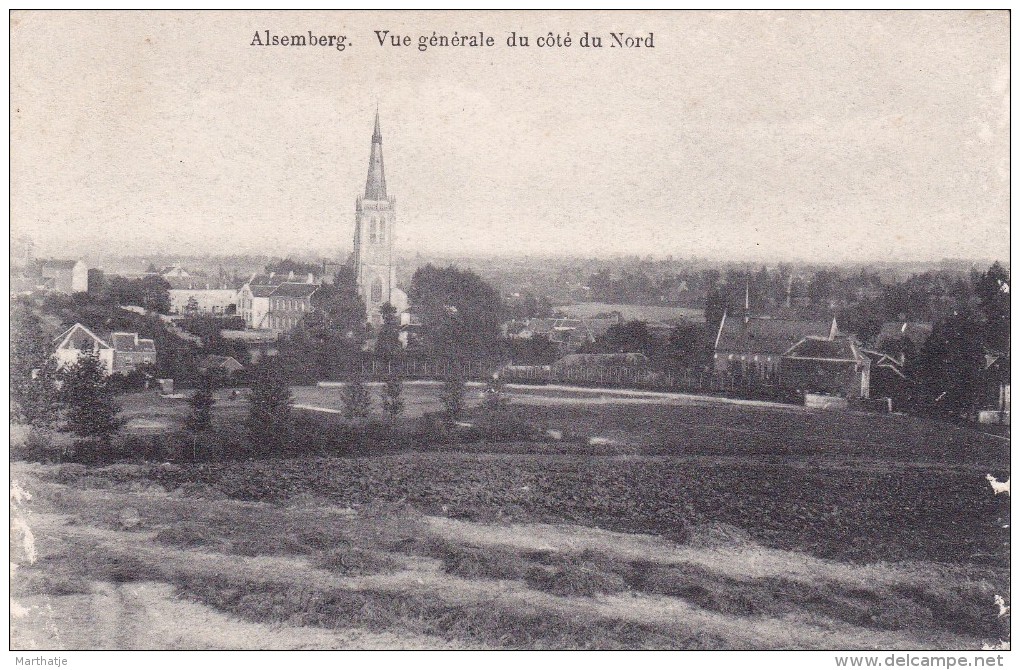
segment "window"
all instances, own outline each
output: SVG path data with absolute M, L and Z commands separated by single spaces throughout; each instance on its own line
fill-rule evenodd
M 377 224 L 375 218 L 373 217 L 370 224 L 370 243 L 377 243 Z
M 382 300 L 382 283 L 380 278 L 376 277 L 373 281 L 371 287 L 371 303 L 380 303 Z
M 386 226 L 386 222 L 385 217 L 381 217 L 379 221 L 379 225 L 378 238 L 379 243 L 383 243 L 385 240 Z

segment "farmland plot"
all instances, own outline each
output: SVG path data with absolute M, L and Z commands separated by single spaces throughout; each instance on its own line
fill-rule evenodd
M 97 467 L 14 464 L 14 479 L 34 496 L 19 508 L 33 531 L 35 561 L 21 553 L 13 595 L 23 615 L 13 622 L 14 647 L 203 648 L 762 648 L 977 648 L 1009 637 L 1008 617 L 999 617 L 995 596 L 1009 602 L 1009 499 L 993 494 L 984 475 L 1008 476 L 1007 441 L 918 419 L 690 402 L 609 403 L 539 403 L 516 392 L 515 403 L 538 423 L 563 433 L 563 440 L 458 445 L 360 458 L 310 458 L 194 464 L 144 463 Z M 185 619 L 204 622 L 169 636 L 170 622 Z

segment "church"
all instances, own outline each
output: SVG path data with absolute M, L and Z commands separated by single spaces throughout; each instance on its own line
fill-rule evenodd
M 354 240 L 354 268 L 359 294 L 366 306 L 367 319 L 372 327 L 382 326 L 382 306 L 387 303 L 391 304 L 399 315 L 407 311 L 408 305 L 407 295 L 396 286 L 396 273 L 393 261 L 393 243 L 395 236 L 396 215 L 395 211 L 396 199 L 387 193 L 382 148 L 382 138 L 379 114 L 377 109 L 371 144 L 368 173 L 364 195 L 357 198 Z

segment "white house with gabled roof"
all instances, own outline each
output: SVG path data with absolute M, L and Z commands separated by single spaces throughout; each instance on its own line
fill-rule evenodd
M 116 332 L 107 337 L 101 337 L 81 323 L 77 323 L 54 340 L 56 344 L 54 356 L 59 368 L 67 367 L 75 364 L 83 354 L 92 353 L 97 356 L 107 375 L 114 374 L 126 374 L 135 370 L 139 365 L 156 364 L 156 349 L 153 339 L 139 338 L 137 333 Z

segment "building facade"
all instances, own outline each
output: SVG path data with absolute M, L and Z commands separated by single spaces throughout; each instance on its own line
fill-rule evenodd
M 358 197 L 356 204 L 356 221 L 354 239 L 354 266 L 359 294 L 365 302 L 367 320 L 374 326 L 382 325 L 381 306 L 387 302 L 394 306 L 398 313 L 407 310 L 407 295 L 396 287 L 396 275 L 393 263 L 393 245 L 396 219 L 395 210 L 396 199 L 387 194 L 382 149 L 382 140 L 378 110 L 372 139 L 368 173 L 364 195 Z
M 44 280 L 49 280 L 52 290 L 68 294 L 87 291 L 89 286 L 88 281 L 89 267 L 81 260 L 44 260 L 39 263 L 39 273 Z
M 319 288 L 318 284 L 286 282 L 281 284 L 268 296 L 269 308 L 267 315 L 268 326 L 271 330 L 286 332 L 293 329 L 313 310 L 312 297 Z
M 155 365 L 157 361 L 156 348 L 153 339 L 139 338 L 137 333 L 115 332 L 106 337 L 101 337 L 80 323 L 77 323 L 55 339 L 54 358 L 60 368 L 74 365 L 83 354 L 92 353 L 98 358 L 106 374 L 128 374 L 141 365 Z
M 781 382 L 784 387 L 809 392 L 849 398 L 868 399 L 870 394 L 871 359 L 865 356 L 851 336 L 840 335 L 834 337 L 808 336 L 802 339 L 782 356 Z
M 744 377 L 753 377 L 763 380 L 772 380 L 778 376 L 783 355 L 802 339 L 809 336 L 827 339 L 832 339 L 837 335 L 838 327 L 835 319 L 827 321 L 805 321 L 759 317 L 732 316 L 724 312 L 715 341 L 713 359 L 713 369 L 718 373 L 726 373 Z
M 175 277 L 167 279 L 171 287 L 168 291 L 170 302 L 170 314 L 185 314 L 190 313 L 192 308 L 196 314 L 212 315 L 221 316 L 236 313 L 238 292 L 224 283 L 213 279 L 197 277 Z

